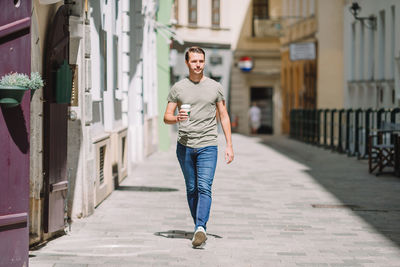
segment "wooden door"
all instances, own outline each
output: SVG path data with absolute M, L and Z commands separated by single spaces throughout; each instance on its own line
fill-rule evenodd
M 55 232 L 64 229 L 64 224 L 65 210 L 68 185 L 67 172 L 66 168 L 67 162 L 67 127 L 68 103 L 57 103 L 55 93 L 57 82 L 57 72 L 65 61 L 68 62 L 69 58 L 69 37 L 68 14 L 68 8 L 64 5 L 59 8 L 49 28 L 46 41 L 46 48 L 45 71 L 46 84 L 44 90 L 44 127 L 44 161 L 43 161 L 45 189 L 44 220 L 44 232 Z
M 29 202 L 29 173 L 30 109 L 30 92 L 26 91 L 21 104 L 11 108 L 0 107 L 0 114 L 0 237 L 0 266 L 28 266 L 29 244 L 28 222 Z M 31 1 L 2 1 L 0 3 L 0 76 L 13 72 L 30 74 L 31 66 L 31 44 L 30 29 Z

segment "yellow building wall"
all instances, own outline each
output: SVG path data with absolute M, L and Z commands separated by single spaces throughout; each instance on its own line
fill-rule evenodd
M 327 0 L 319 0 L 317 12 L 318 16 L 317 22 L 318 26 L 318 31 L 317 35 L 318 41 L 318 57 L 317 106 L 319 108 L 344 108 L 344 93 L 343 48 L 343 23 L 344 19 L 343 14 L 344 1 L 340 0 L 335 1 Z
M 316 107 L 316 71 L 316 60 L 307 60 L 291 61 L 289 51 L 287 50 L 282 52 L 281 57 L 282 57 L 281 78 L 282 118 L 282 132 L 286 134 L 289 133 L 290 127 L 290 111 L 293 109 L 311 109 Z
M 331 0 L 319 0 L 315 2 L 316 11 L 315 15 L 311 15 L 292 24 L 286 25 L 285 34 L 280 38 L 281 44 L 282 66 L 281 70 L 282 102 L 282 129 L 283 133 L 289 133 L 290 114 L 290 110 L 296 108 L 343 108 L 344 104 L 343 39 L 343 9 L 345 0 L 329 1 Z M 302 42 L 314 42 L 316 45 L 316 59 L 312 60 L 290 61 L 289 49 L 289 45 L 293 43 L 300 43 Z

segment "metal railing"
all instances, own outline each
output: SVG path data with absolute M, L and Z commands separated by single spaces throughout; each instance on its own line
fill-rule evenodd
M 293 109 L 290 114 L 290 137 L 307 143 L 327 148 L 340 153 L 345 153 L 350 156 L 356 156 L 359 158 L 368 158 L 368 137 L 372 131 L 380 128 L 382 122 L 400 123 L 400 108 L 386 109 L 383 108 L 378 110 L 370 109 Z M 393 139 L 389 141 L 393 144 Z

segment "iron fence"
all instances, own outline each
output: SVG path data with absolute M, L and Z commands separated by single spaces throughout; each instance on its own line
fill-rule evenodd
M 345 153 L 350 156 L 356 156 L 359 158 L 368 158 L 368 137 L 372 131 L 380 128 L 382 122 L 400 123 L 400 108 L 386 109 L 380 109 L 293 109 L 290 114 L 290 137 L 300 141 L 319 146 L 341 153 Z M 389 133 L 385 138 L 390 142 L 393 143 L 392 137 Z

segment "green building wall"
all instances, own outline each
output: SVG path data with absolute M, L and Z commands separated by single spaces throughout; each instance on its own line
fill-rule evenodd
M 168 150 L 170 146 L 171 140 L 171 126 L 164 124 L 163 120 L 163 116 L 166 108 L 167 102 L 167 97 L 169 92 L 170 86 L 170 76 L 169 57 L 170 49 L 169 45 L 164 37 L 157 32 L 157 50 L 158 92 L 158 122 L 159 150 L 164 151 Z M 169 23 L 173 4 L 173 0 L 163 0 L 159 2 L 159 8 L 157 14 L 157 21 L 166 25 L 170 24 Z

